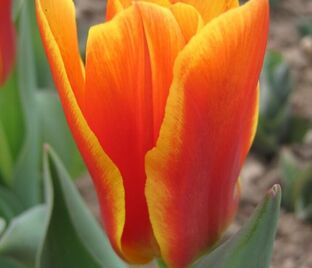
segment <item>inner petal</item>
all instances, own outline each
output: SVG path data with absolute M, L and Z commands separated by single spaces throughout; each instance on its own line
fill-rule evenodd
M 170 11 L 154 4 L 139 2 L 115 16 L 111 21 L 91 28 L 89 35 L 87 47 L 85 98 L 83 110 L 88 123 L 98 138 L 104 150 L 118 167 L 123 178 L 126 200 L 126 220 L 122 239 L 123 255 L 129 262 L 142 263 L 149 261 L 154 254 L 154 239 L 148 214 L 144 192 L 146 177 L 144 166 L 145 155 L 155 144 L 163 118 L 168 92 L 172 79 L 172 67 L 177 54 L 184 45 L 184 39 L 180 29 L 174 17 Z
M 239 1 L 237 0 L 177 0 L 171 0 L 172 3 L 182 2 L 183 3 L 189 4 L 195 7 L 202 16 L 203 19 L 205 23 L 225 12 L 231 9 L 239 6 Z

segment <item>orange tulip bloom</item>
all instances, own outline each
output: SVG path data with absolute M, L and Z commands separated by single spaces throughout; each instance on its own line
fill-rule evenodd
M 11 0 L 1 0 L 0 3 L 0 86 L 4 84 L 11 70 L 13 64 L 15 53 L 15 31 L 14 26 L 11 19 Z
M 109 0 L 107 4 L 107 22 L 92 27 L 89 32 L 85 65 L 81 59 L 78 48 L 74 6 L 71 0 L 36 0 L 38 20 L 43 41 L 68 122 L 96 186 L 105 228 L 115 250 L 127 261 L 133 263 L 145 263 L 160 255 L 170 267 L 185 267 L 214 244 L 230 222 L 235 212 L 238 198 L 237 181 L 242 164 L 250 147 L 255 132 L 258 107 L 258 80 L 263 60 L 268 30 L 268 0 L 252 0 L 238 8 L 238 0 L 187 0 L 177 3 L 171 3 L 167 0 L 136 1 L 124 0 Z

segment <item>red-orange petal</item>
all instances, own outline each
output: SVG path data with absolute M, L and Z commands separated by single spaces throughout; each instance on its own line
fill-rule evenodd
M 269 8 L 267 0 L 250 0 L 246 5 L 227 12 L 207 24 L 186 46 L 180 53 L 175 63 L 174 80 L 170 90 L 164 120 L 156 147 L 147 154 L 146 161 L 147 181 L 145 190 L 152 227 L 163 257 L 170 267 L 183 268 L 214 244 L 233 216 L 237 204 L 236 185 L 241 166 L 247 154 L 255 128 L 255 117 L 257 109 L 257 83 L 263 60 L 267 40 Z
M 37 19 L 42 39 L 51 68 L 55 83 L 58 90 L 65 113 L 68 122 L 79 149 L 82 154 L 94 181 L 101 205 L 102 214 L 106 216 L 105 221 L 106 230 L 109 234 L 115 249 L 120 251 L 121 247 L 120 243 L 125 220 L 125 196 L 121 174 L 117 168 L 103 150 L 97 138 L 89 127 L 79 106 L 77 99 L 75 95 L 73 86 L 77 86 L 75 93 L 80 91 L 80 86 L 79 81 L 72 81 L 71 78 L 81 79 L 82 73 L 80 59 L 75 50 L 76 44 L 74 39 L 70 41 L 69 37 L 75 38 L 74 25 L 75 20 L 73 2 L 70 0 L 36 0 L 36 7 Z M 63 36 L 64 32 L 70 36 Z M 74 66 L 74 63 L 79 64 L 79 66 Z
M 4 84 L 12 68 L 15 56 L 15 30 L 14 25 L 11 18 L 11 0 L 2 0 L 0 3 L 0 86 Z
M 225 12 L 231 9 L 239 6 L 239 1 L 237 0 L 208 0 L 210 1 L 204 0 L 181 0 L 183 1 L 177 0 L 170 0 L 174 3 L 178 2 L 182 2 L 194 6 L 202 16 L 202 17 L 205 23 Z
M 104 150 L 118 167 L 122 175 L 125 189 L 126 207 L 126 220 L 122 240 L 122 254 L 127 261 L 137 263 L 143 263 L 151 260 L 155 252 L 154 247 L 154 239 L 150 224 L 144 192 L 146 177 L 144 165 L 145 153 L 155 145 L 163 118 L 167 96 L 173 75 L 173 64 L 178 53 L 184 45 L 184 40 L 180 28 L 171 12 L 167 9 L 152 3 L 138 2 L 118 14 L 110 21 L 91 28 L 87 45 L 86 70 L 86 94 L 85 98 L 86 118 L 91 128 L 98 138 Z

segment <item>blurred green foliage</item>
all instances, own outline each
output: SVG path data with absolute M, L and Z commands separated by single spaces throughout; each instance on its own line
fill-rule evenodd
M 39 35 L 34 12 L 34 0 L 14 0 L 13 12 L 17 34 L 17 47 L 15 67 L 9 79 L 0 91 L 0 213 L 0 217 L 8 221 L 21 212 L 42 202 L 42 160 L 41 156 L 43 144 L 47 142 L 53 145 L 59 153 L 65 164 L 74 178 L 85 172 L 85 167 L 68 128 L 59 99 L 53 87 L 48 64 L 44 54 Z
M 312 146 L 307 144 L 303 144 L 300 146 L 294 146 L 283 149 L 281 153 L 280 160 L 280 165 L 282 182 L 283 190 L 284 194 L 283 195 L 282 205 L 287 209 L 294 212 L 300 219 L 312 222 L 312 155 L 310 151 L 309 155 L 304 155 L 305 150 L 311 150 Z
M 274 8 L 278 7 L 278 5 L 280 2 L 280 0 L 270 0 L 269 3 L 270 1 L 270 5 L 273 9 Z
M 266 55 L 260 81 L 260 103 L 258 127 L 255 139 L 253 146 L 253 150 L 265 157 L 271 157 L 277 153 L 281 145 L 285 143 L 300 142 L 311 125 L 310 121 L 298 116 L 291 110 L 290 99 L 293 87 L 293 81 L 289 66 L 279 52 L 269 50 Z
M 299 32 L 302 37 L 305 36 L 312 36 L 312 18 L 301 18 L 297 26 L 297 28 Z

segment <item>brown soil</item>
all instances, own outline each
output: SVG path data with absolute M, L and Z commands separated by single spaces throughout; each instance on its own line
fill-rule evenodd
M 294 93 L 292 94 L 291 101 L 292 106 L 296 113 L 307 118 L 312 119 L 312 37 L 301 38 L 297 30 L 298 23 L 304 18 L 312 18 L 312 0 L 280 0 L 280 4 L 276 10 L 272 10 L 271 15 L 271 22 L 270 35 L 268 47 L 281 52 L 285 57 L 291 68 L 295 83 Z M 288 213 L 282 210 L 281 213 L 271 268 L 312 268 L 312 226 L 297 219 L 292 213 Z M 242 190 L 242 196 L 239 213 L 235 222 L 230 228 L 230 232 L 235 233 L 251 214 L 255 207 L 261 200 L 267 190 L 274 184 L 280 182 L 280 175 L 276 163 L 264 164 L 252 155 L 247 160 L 241 174 Z M 78 7 L 77 12 L 80 27 L 87 29 L 90 25 L 104 21 L 104 15 L 105 3 L 101 0 L 76 0 Z M 77 181 L 78 187 L 94 214 L 98 217 L 98 206 L 92 185 L 88 178 Z

